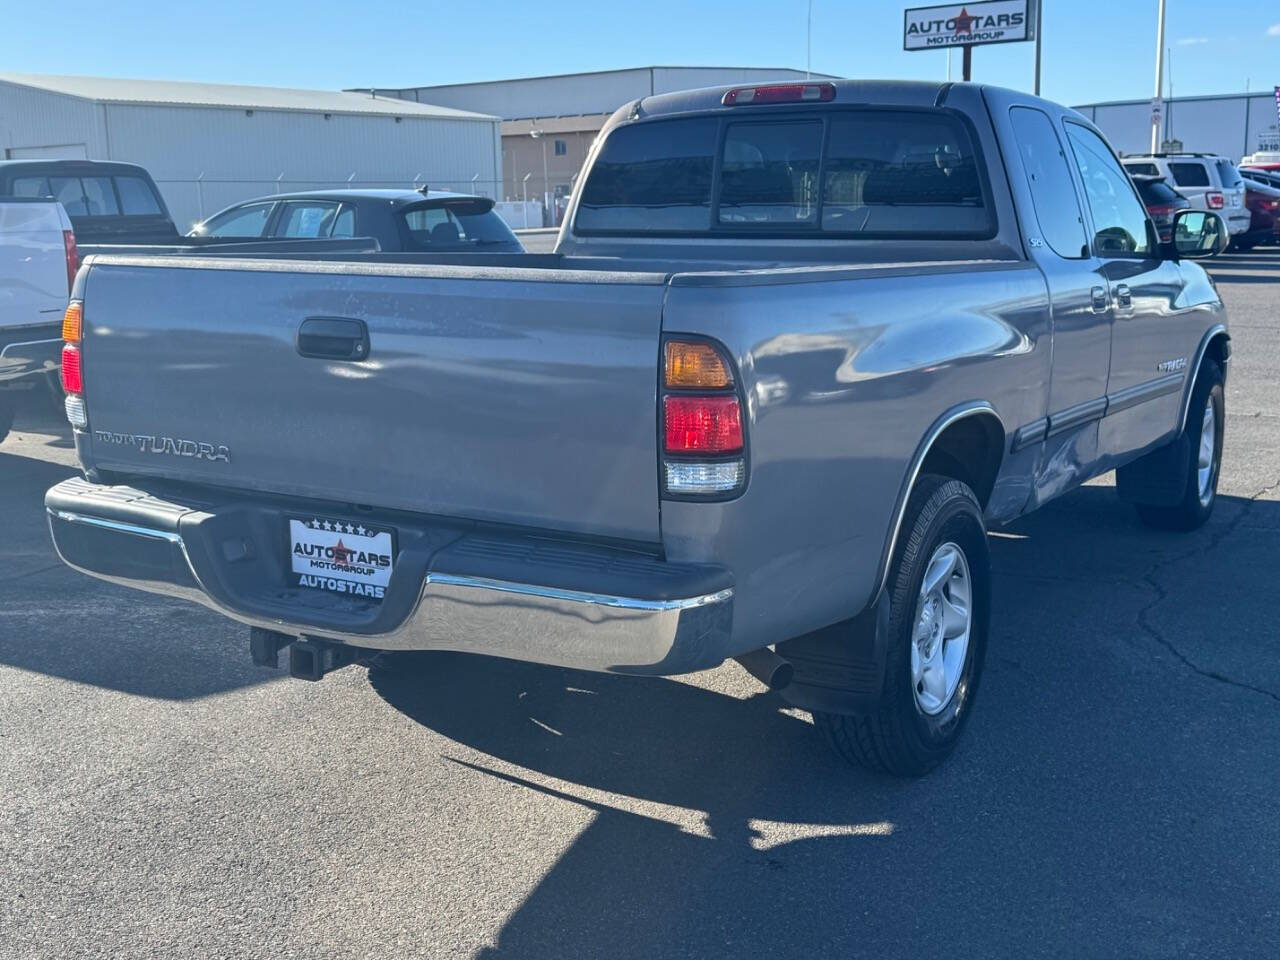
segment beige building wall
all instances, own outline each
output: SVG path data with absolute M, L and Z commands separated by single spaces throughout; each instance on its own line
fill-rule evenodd
M 608 118 L 607 113 L 579 116 L 506 121 L 502 124 L 503 184 L 505 198 L 511 200 L 523 199 L 525 189 L 529 199 L 542 199 L 544 195 L 550 196 L 554 208 L 554 198 L 568 194 L 600 129 Z M 530 135 L 535 131 L 541 131 L 543 136 L 536 138 Z M 544 148 L 546 163 L 546 175 L 544 180 Z

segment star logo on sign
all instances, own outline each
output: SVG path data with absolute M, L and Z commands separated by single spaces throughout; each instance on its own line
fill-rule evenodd
M 356 532 L 358 535 L 365 536 L 367 532 L 363 526 L 358 526 Z
M 345 526 L 345 531 L 349 534 L 354 533 L 354 527 L 349 522 Z
M 331 523 L 325 520 L 323 526 L 326 531 L 332 531 L 333 528 Z
M 954 35 L 967 34 L 972 36 L 972 28 L 977 18 L 967 14 L 967 9 L 962 7 L 961 13 L 954 18 L 955 28 Z

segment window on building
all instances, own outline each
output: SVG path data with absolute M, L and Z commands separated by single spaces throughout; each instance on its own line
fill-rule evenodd
M 567 153 L 567 142 L 563 140 L 557 139 L 554 142 L 554 156 L 565 156 Z

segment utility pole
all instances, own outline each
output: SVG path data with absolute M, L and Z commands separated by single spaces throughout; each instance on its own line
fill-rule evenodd
M 1043 0 L 1036 0 L 1035 15 L 1035 32 L 1034 79 L 1034 95 L 1039 96 L 1041 92 L 1041 66 L 1042 20 Z
M 972 53 L 973 46 L 966 43 L 963 47 L 962 70 L 962 80 L 966 82 L 971 81 Z
M 1162 98 L 1164 55 L 1165 11 L 1166 4 L 1164 0 L 1159 0 L 1157 32 L 1155 89 L 1152 104 L 1151 129 L 1151 153 L 1159 152 L 1162 114 Z
M 811 49 L 812 27 L 812 0 L 808 0 L 807 11 L 806 55 L 806 80 L 811 79 Z

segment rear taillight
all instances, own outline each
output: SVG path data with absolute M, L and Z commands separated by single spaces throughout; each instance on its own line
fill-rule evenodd
M 673 340 L 664 343 L 662 421 L 664 494 L 669 497 L 723 497 L 741 492 L 746 479 L 744 414 L 741 400 L 735 386 L 731 364 L 721 346 L 702 340 Z
M 64 229 L 63 234 L 65 258 L 68 284 L 68 295 L 73 291 L 75 277 L 79 267 L 79 257 L 74 232 Z
M 1206 193 L 1206 200 L 1208 208 L 1214 210 L 1223 209 L 1225 205 L 1225 198 L 1222 193 L 1212 192 Z
M 1172 214 L 1175 208 L 1171 205 L 1152 205 L 1147 207 L 1148 214 L 1152 217 L 1166 217 Z
M 83 335 L 83 304 L 74 300 L 69 303 L 64 315 L 62 329 L 64 344 L 61 357 L 61 383 L 66 394 L 65 407 L 67 418 L 73 426 L 79 429 L 86 429 L 88 425 L 84 393 L 84 381 L 82 347 Z
M 833 83 L 807 83 L 777 84 L 749 87 L 734 88 L 726 92 L 721 100 L 723 105 L 743 105 L 812 102 L 829 102 L 835 100 L 836 90 Z
M 76 347 L 67 343 L 63 348 L 61 360 L 61 379 L 64 390 L 69 394 L 81 394 L 83 390 L 83 374 L 80 350 Z

